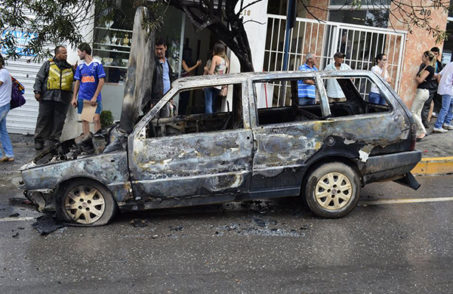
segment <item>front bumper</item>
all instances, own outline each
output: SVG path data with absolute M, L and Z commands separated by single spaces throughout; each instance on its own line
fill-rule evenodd
M 401 152 L 397 153 L 374 156 L 369 157 L 362 172 L 364 185 L 365 184 L 378 181 L 389 180 L 406 179 L 403 181 L 398 181 L 399 183 L 408 185 L 412 188 L 416 189 L 420 186 L 410 173 L 410 172 L 421 159 L 422 155 L 421 151 L 416 150 L 416 151 Z
M 55 198 L 53 197 L 54 191 L 55 190 L 47 189 L 43 189 L 39 190 L 25 190 L 24 192 L 24 196 L 33 203 L 36 208 L 39 212 L 51 212 L 55 211 Z

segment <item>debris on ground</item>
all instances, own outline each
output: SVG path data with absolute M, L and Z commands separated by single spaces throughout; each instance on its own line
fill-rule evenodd
M 259 218 L 253 218 L 253 219 L 257 226 L 258 225 L 260 227 L 265 227 L 266 225 L 265 221 Z
M 61 228 L 65 227 L 64 223 L 57 220 L 51 216 L 47 215 L 43 215 L 43 216 L 38 217 L 36 222 L 32 224 L 32 227 L 36 229 L 41 235 L 47 235 Z
M 14 213 L 10 215 L 8 216 L 10 217 L 19 217 L 20 214 L 18 213 Z
M 18 238 L 19 234 L 19 232 L 16 232 L 13 236 L 12 234 L 12 238 Z
M 134 219 L 130 221 L 130 224 L 135 227 L 147 227 L 148 225 L 148 221 L 143 219 Z
M 228 233 L 234 233 L 243 236 L 253 235 L 264 236 L 296 237 L 304 237 L 306 233 L 302 231 L 310 229 L 311 225 L 304 225 L 297 228 L 291 229 L 285 229 L 276 227 L 278 223 L 276 220 L 266 220 L 261 218 L 253 217 L 251 224 L 247 224 L 233 223 L 218 227 L 210 227 L 215 230 L 215 236 L 223 236 Z M 281 225 L 285 225 L 285 223 L 281 223 Z
M 266 214 L 272 210 L 271 202 L 270 201 L 260 200 L 253 200 L 251 201 L 245 201 L 241 203 L 241 206 L 247 209 L 260 214 Z
M 18 198 L 9 198 L 9 202 L 11 205 L 20 206 L 26 206 L 33 205 L 31 201 L 25 198 L 21 198 L 17 197 Z
M 183 230 L 183 226 L 170 226 L 170 230 L 173 231 L 182 231 Z

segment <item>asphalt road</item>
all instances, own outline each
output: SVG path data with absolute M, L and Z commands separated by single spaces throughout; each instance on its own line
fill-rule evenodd
M 249 202 L 191 208 L 152 211 L 136 214 L 121 214 L 111 225 L 94 228 L 65 227 L 43 237 L 31 225 L 40 214 L 28 208 L 9 204 L 8 198 L 21 196 L 9 180 L 0 179 L 0 293 L 412 293 L 453 293 L 453 176 L 419 178 L 423 188 L 416 192 L 393 183 L 373 184 L 362 190 L 360 205 L 347 217 L 336 220 L 316 219 L 303 205 L 299 199 L 294 198 L 268 202 Z M 405 203 L 395 203 L 390 199 L 405 199 Z M 132 221 L 144 227 L 134 227 Z

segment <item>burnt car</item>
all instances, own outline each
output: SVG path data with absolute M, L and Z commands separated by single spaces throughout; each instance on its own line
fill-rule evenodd
M 347 215 L 358 203 L 361 187 L 371 182 L 393 180 L 415 189 L 420 186 L 410 172 L 421 158 L 421 152 L 415 150 L 415 126 L 410 112 L 395 92 L 378 75 L 363 71 L 295 72 L 245 73 L 226 75 L 182 78 L 174 82 L 170 91 L 147 113 L 135 125 L 122 150 L 107 152 L 103 149 L 115 132 L 107 132 L 88 138 L 79 138 L 62 143 L 55 149 L 42 153 L 32 162 L 21 168 L 25 195 L 43 211 L 55 209 L 59 218 L 83 225 L 102 225 L 110 221 L 117 210 L 140 210 L 200 205 L 244 200 L 294 196 L 303 197 L 311 210 L 317 216 L 335 218 Z M 228 97 L 220 99 L 216 107 L 223 110 L 212 114 L 198 113 L 203 112 L 203 89 L 228 85 Z M 169 102 L 178 100 L 180 94 L 192 99 L 190 114 L 171 117 L 159 117 L 160 110 Z M 316 104 L 298 106 L 297 83 L 307 79 L 315 80 Z M 326 85 L 331 80 L 338 83 L 346 101 L 329 103 Z M 372 84 L 376 85 L 387 102 L 383 105 L 370 103 L 367 98 Z

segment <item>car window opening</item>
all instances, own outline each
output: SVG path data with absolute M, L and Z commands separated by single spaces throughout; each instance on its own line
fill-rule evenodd
M 317 86 L 315 88 L 314 98 L 310 105 L 300 105 L 300 94 L 298 91 L 298 80 L 271 80 L 269 81 L 261 81 L 253 83 L 258 111 L 258 125 L 263 125 L 303 121 L 321 120 L 326 119 L 322 113 L 320 92 Z M 332 78 L 323 78 L 323 83 L 329 96 L 327 84 L 329 80 L 336 82 L 344 95 L 344 99 L 329 99 L 330 117 L 339 117 L 372 113 L 387 112 L 391 110 L 391 105 L 383 94 L 379 94 L 383 97 L 384 104 L 377 104 L 369 100 L 369 95 L 372 82 L 369 78 Z M 285 91 L 281 90 L 285 87 Z
M 187 107 L 185 107 L 186 114 L 180 114 L 170 117 L 161 117 L 152 119 L 148 125 L 146 130 L 147 138 L 152 138 L 174 136 L 193 133 L 213 132 L 218 131 L 238 129 L 243 128 L 242 105 L 242 91 L 240 83 L 232 85 L 227 85 L 228 92 L 232 91 L 231 99 L 219 96 L 213 100 L 213 113 L 205 113 L 205 92 L 210 88 L 198 88 L 179 92 L 174 98 L 178 97 L 181 104 L 181 96 L 188 100 Z

